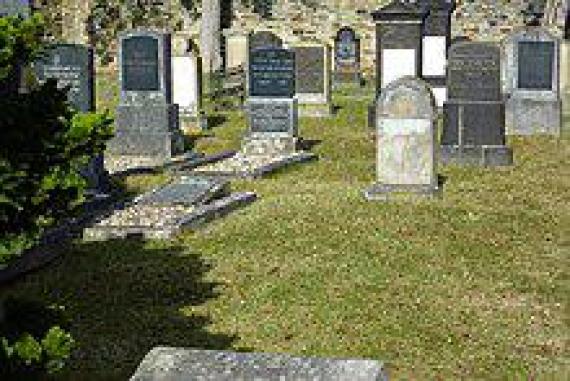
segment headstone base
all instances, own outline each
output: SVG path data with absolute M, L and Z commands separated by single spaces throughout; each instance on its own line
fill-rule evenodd
M 297 143 L 297 138 L 289 136 L 287 137 L 278 136 L 272 137 L 271 136 L 265 137 L 245 137 L 242 143 L 241 153 L 247 156 L 276 156 L 286 154 L 291 154 L 296 151 Z
M 506 100 L 505 107 L 505 119 L 506 135 L 525 135 L 546 134 L 559 136 L 561 127 L 561 111 L 562 103 L 560 99 L 547 99 L 541 100 L 518 97 L 511 97 Z
M 436 183 L 435 185 L 429 184 L 385 184 L 375 183 L 364 191 L 364 195 L 367 200 L 372 201 L 406 200 L 415 199 L 430 198 L 438 196 L 441 194 L 441 189 Z
M 154 347 L 145 357 L 129 381 L 168 380 L 172 381 L 193 380 L 215 380 L 219 381 L 242 380 L 268 381 L 273 380 L 294 380 L 299 381 L 322 380 L 381 381 L 387 381 L 387 376 L 382 363 L 374 360 L 300 357 L 295 357 L 284 354 L 260 353 L 244 353 L 224 351 L 178 348 L 164 347 Z
M 318 117 L 320 118 L 325 117 L 329 117 L 333 115 L 333 108 L 331 102 L 321 103 L 299 104 L 298 108 L 299 116 L 304 117 Z
M 445 165 L 467 165 L 491 167 L 500 166 L 508 166 L 513 164 L 513 152 L 509 147 L 503 146 L 469 146 L 447 145 L 442 145 L 440 148 L 440 162 Z

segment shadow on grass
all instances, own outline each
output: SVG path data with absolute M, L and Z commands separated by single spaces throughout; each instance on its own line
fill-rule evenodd
M 310 150 L 315 146 L 321 143 L 323 141 L 319 139 L 303 139 L 301 138 L 298 143 L 298 148 L 301 150 Z
M 211 266 L 194 253 L 188 252 L 184 247 L 151 245 L 135 238 L 130 239 L 70 245 L 68 250 L 49 267 L 21 279 L 6 287 L 6 291 L 17 299 L 36 301 L 65 307 L 65 317 L 69 322 L 69 330 L 77 344 L 68 367 L 54 379 L 72 380 L 87 379 L 126 380 L 133 374 L 138 364 L 149 350 L 157 345 L 211 349 L 229 349 L 238 336 L 212 333 L 205 328 L 212 322 L 208 316 L 190 312 L 191 308 L 218 296 L 216 289 L 220 284 L 203 280 L 204 275 L 210 270 Z M 38 315 L 38 327 L 44 325 Z M 239 348 L 246 352 L 250 348 Z
M 213 115 L 208 115 L 207 118 L 208 128 L 214 128 L 218 127 L 223 124 L 227 121 L 227 117 L 225 115 L 219 114 L 215 114 Z

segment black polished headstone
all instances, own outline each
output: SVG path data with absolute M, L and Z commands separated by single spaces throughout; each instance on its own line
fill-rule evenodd
M 93 60 L 93 50 L 87 46 L 72 44 L 57 44 L 48 47 L 40 59 L 34 63 L 34 68 L 38 79 L 42 82 L 48 79 L 56 79 L 59 88 L 68 88 L 68 100 L 78 111 L 87 112 L 94 110 L 94 88 L 93 81 L 94 77 Z
M 122 52 L 122 60 L 123 90 L 128 91 L 157 91 L 160 89 L 159 76 L 159 44 L 156 38 L 145 36 L 135 36 L 123 41 Z
M 294 48 L 295 52 L 296 78 L 296 93 L 312 93 L 317 94 L 324 93 L 325 70 L 325 46 L 300 46 Z
M 273 97 L 292 97 L 295 93 L 295 84 L 296 80 L 295 75 L 295 53 L 289 50 L 277 48 L 261 48 L 250 51 L 249 64 L 249 88 L 250 96 Z
M 552 72 L 555 50 L 554 42 L 548 41 L 520 41 L 518 44 L 518 63 L 519 67 L 518 74 L 518 85 L 520 89 L 547 90 L 552 90 Z
M 31 10 L 31 5 L 30 0 L 0 0 L 0 17 L 5 16 L 20 16 L 26 18 L 30 16 Z

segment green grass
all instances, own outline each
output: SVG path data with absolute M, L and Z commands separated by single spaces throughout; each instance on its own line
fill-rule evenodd
M 565 380 L 569 370 L 568 270 L 570 249 L 570 141 L 542 137 L 511 139 L 516 165 L 503 169 L 440 167 L 438 172 L 446 178 L 441 200 L 387 203 L 365 201 L 361 193 L 375 179 L 375 147 L 366 128 L 366 100 L 339 98 L 334 102 L 342 107 L 337 117 L 328 120 L 302 119 L 300 131 L 303 138 L 321 141 L 313 147 L 320 160 L 293 167 L 254 182 L 233 181 L 233 189 L 256 191 L 259 201 L 195 232 L 186 232 L 170 242 L 111 241 L 106 243 L 74 244 L 57 262 L 8 286 L 4 292 L 15 296 L 65 306 L 71 332 L 79 342 L 68 374 L 69 379 L 127 379 L 147 351 L 156 345 L 278 352 L 310 356 L 364 357 L 385 361 L 393 379 L 520 379 L 531 374 Z M 246 119 L 236 113 L 212 131 L 213 137 L 197 140 L 197 150 L 211 152 L 238 147 Z M 127 178 L 127 186 L 138 191 L 167 179 L 163 175 Z

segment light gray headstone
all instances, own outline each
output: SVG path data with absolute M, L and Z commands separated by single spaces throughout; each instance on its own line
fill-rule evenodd
M 387 379 L 383 366 L 380 362 L 371 360 L 295 357 L 282 354 L 254 353 L 240 353 L 224 351 L 186 349 L 180 348 L 156 347 L 147 354 L 132 377 L 130 381 L 187 381 L 191 380 L 212 381 L 234 381 L 238 380 L 273 381 L 287 380 L 304 381 L 326 380 L 331 381 L 383 381 Z

